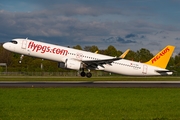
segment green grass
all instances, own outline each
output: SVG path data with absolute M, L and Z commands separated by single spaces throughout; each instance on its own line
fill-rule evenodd
M 52 120 L 114 120 L 128 120 L 132 119 L 139 120 L 180 120 L 180 89 L 176 88 L 0 88 L 0 120 L 45 120 L 43 119 Z
M 180 81 L 180 77 L 171 76 L 167 76 L 151 77 L 137 77 L 121 76 L 117 76 L 101 77 L 94 77 L 90 78 L 82 77 L 69 77 L 53 76 L 0 76 L 0 81 Z

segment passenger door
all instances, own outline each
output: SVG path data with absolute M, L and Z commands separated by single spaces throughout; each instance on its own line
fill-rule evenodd
M 147 65 L 143 65 L 143 69 L 142 73 L 144 74 L 148 74 L 147 73 L 148 66 Z
M 27 44 L 27 40 L 25 38 L 22 42 L 22 46 L 21 47 L 22 49 L 26 49 Z

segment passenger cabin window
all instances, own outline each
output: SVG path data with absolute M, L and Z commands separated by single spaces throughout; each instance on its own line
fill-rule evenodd
M 11 43 L 15 44 L 19 43 L 16 41 L 10 41 Z

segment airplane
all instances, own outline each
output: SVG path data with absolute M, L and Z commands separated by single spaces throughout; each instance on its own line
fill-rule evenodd
M 3 47 L 9 51 L 21 54 L 21 59 L 22 59 L 24 55 L 31 56 L 35 57 L 49 60 L 56 61 L 59 63 L 59 67 L 62 68 L 66 68 L 74 70 L 80 71 L 80 75 L 83 77 L 88 77 L 88 78 L 92 77 L 92 73 L 90 71 L 93 70 L 101 70 L 113 73 L 131 76 L 150 76 L 167 75 L 171 75 L 174 73 L 171 71 L 166 69 L 166 67 L 173 52 L 176 46 L 168 45 L 158 53 L 151 59 L 148 62 L 144 63 L 134 61 L 123 59 L 126 54 L 127 54 L 128 50 L 120 57 L 114 57 L 95 53 L 79 50 L 67 47 L 46 43 L 28 39 L 18 38 L 17 38 L 3 44 Z M 87 72 L 85 72 L 85 69 L 89 71 Z

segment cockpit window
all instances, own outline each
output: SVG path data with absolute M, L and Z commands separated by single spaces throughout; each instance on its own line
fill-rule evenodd
M 15 44 L 19 43 L 16 41 L 10 41 L 11 43 Z

